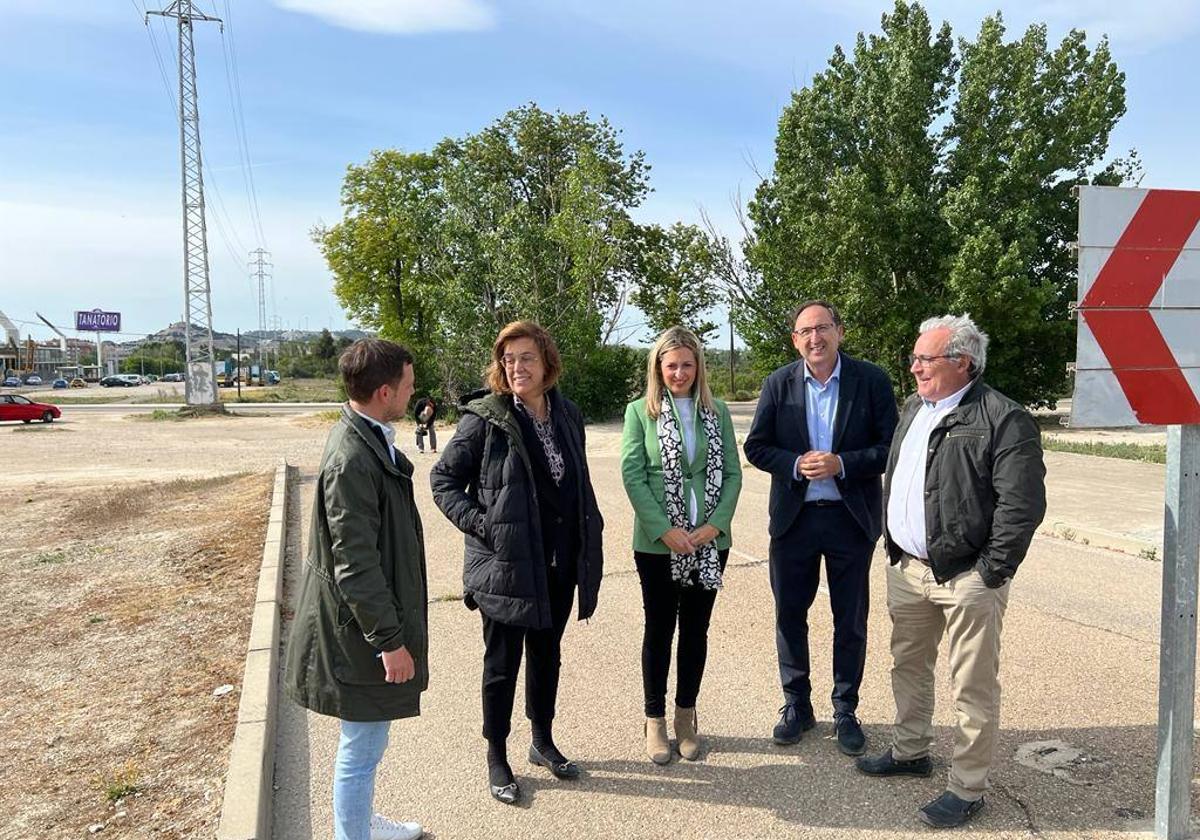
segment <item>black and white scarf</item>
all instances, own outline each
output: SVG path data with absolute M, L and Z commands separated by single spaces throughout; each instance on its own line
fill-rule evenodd
M 682 461 L 685 457 L 682 435 L 668 394 L 664 392 L 657 421 L 657 435 L 662 460 L 666 513 L 671 526 L 691 531 L 687 503 L 684 498 Z M 703 506 L 705 522 L 711 516 L 720 499 L 723 477 L 724 459 L 723 440 L 717 415 L 697 400 L 695 404 L 708 441 Z M 718 552 L 711 541 L 692 554 L 680 555 L 672 551 L 670 555 L 672 580 L 683 586 L 693 585 L 693 571 L 698 571 L 699 585 L 705 589 L 718 589 L 723 586 Z

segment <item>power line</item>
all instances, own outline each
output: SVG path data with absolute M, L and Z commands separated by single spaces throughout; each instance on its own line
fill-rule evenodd
M 235 272 L 241 275 L 241 258 L 237 255 L 246 251 L 245 247 L 237 233 L 237 226 L 226 208 L 216 176 L 205 159 L 202 163 L 204 176 L 216 200 L 216 213 L 213 218 L 219 238 L 231 260 Z M 140 7 L 135 0 L 131 0 L 140 17 L 144 17 L 147 34 L 168 100 L 177 120 L 179 111 L 177 100 L 171 89 L 158 41 L 153 28 L 149 24 L 149 17 L 144 6 Z M 165 31 L 166 26 L 165 19 L 159 19 Z M 169 41 L 169 32 L 164 35 Z
M 247 133 L 245 125 L 244 112 L 230 4 L 225 0 L 226 19 L 228 31 L 228 39 L 222 29 L 222 45 L 227 85 L 229 89 L 231 108 L 233 113 L 235 133 L 243 172 L 243 179 L 252 222 L 255 228 L 260 248 L 266 243 L 262 227 Z

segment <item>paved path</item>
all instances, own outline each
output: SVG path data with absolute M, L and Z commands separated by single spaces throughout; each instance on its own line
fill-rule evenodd
M 432 678 L 421 718 L 397 723 L 379 777 L 377 809 L 396 818 L 417 818 L 434 838 L 659 838 L 907 837 L 929 833 L 915 821 L 915 809 L 943 789 L 954 723 L 944 662 L 939 673 L 937 769 L 932 780 L 877 781 L 858 776 L 833 743 L 829 714 L 817 700 L 819 726 L 796 747 L 778 748 L 768 740 L 780 701 L 773 643 L 773 610 L 765 563 L 768 477 L 749 468 L 734 527 L 736 549 L 713 618 L 708 668 L 698 714 L 710 748 L 702 761 L 657 767 L 642 756 L 639 657 L 642 609 L 629 546 L 631 519 L 618 471 L 618 426 L 589 428 L 589 460 L 606 522 L 606 576 L 596 617 L 586 624 L 574 623 L 567 630 L 556 737 L 561 747 L 585 768 L 584 778 L 570 784 L 518 761 L 529 738 L 519 695 L 509 755 L 527 798 L 522 808 L 503 807 L 487 796 L 478 688 L 482 647 L 478 617 L 456 600 L 437 600 L 460 592 L 461 538 L 433 506 L 426 479 L 432 456 L 416 457 L 418 504 L 424 515 L 429 557 Z M 1150 828 L 1153 806 L 1160 564 L 1082 543 L 1089 528 L 1140 541 L 1161 533 L 1163 466 L 1050 453 L 1048 528 L 1055 522 L 1074 530 L 1074 541 L 1039 534 L 1014 586 L 1005 628 L 1003 733 L 994 791 L 969 837 L 1125 837 Z M 331 837 L 329 792 L 337 723 L 282 702 L 276 774 L 275 838 Z M 876 553 L 867 669 L 860 710 L 873 750 L 886 746 L 892 714 L 882 556 Z M 1016 762 L 1022 744 L 1063 741 L 1085 755 L 1056 776 Z M 832 621 L 819 599 L 810 617 L 817 698 L 827 696 Z M 295 524 L 304 526 L 289 551 L 294 572 L 312 501 L 313 463 L 304 463 Z M 736 423 L 745 428 L 749 409 L 735 407 Z

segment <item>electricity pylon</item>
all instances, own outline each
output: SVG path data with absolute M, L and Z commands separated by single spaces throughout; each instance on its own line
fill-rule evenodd
M 179 112 L 183 207 L 185 355 L 186 401 L 188 405 L 212 405 L 218 402 L 214 362 L 211 294 L 210 290 L 195 60 L 193 41 L 193 21 L 221 23 L 220 19 L 209 16 L 195 9 L 192 0 L 173 0 L 166 9 L 146 14 L 178 19 Z
M 260 367 L 264 366 L 262 348 L 267 327 L 266 310 L 266 294 L 265 283 L 270 277 L 270 270 L 274 266 L 266 260 L 270 253 L 264 249 L 260 247 L 248 253 L 253 259 L 249 264 L 251 271 L 251 276 L 257 280 L 258 308 L 259 351 Z

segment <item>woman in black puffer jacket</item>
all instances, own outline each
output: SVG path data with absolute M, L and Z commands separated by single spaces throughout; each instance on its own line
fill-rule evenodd
M 578 588 L 580 621 L 594 613 L 602 572 L 602 521 L 592 488 L 585 455 L 585 434 L 580 410 L 554 388 L 562 368 L 558 350 L 550 334 L 534 322 L 509 323 L 496 338 L 487 374 L 490 393 L 467 402 L 456 433 L 430 473 L 435 504 L 465 534 L 464 599 L 468 607 L 480 609 L 485 643 L 482 686 L 484 736 L 488 742 L 489 791 L 494 798 L 511 805 L 521 794 L 507 760 L 506 745 L 523 647 L 526 655 L 526 713 L 533 725 L 529 761 L 546 767 L 559 779 L 578 777 L 578 765 L 564 757 L 553 742 L 552 729 L 560 668 L 560 643 Z

